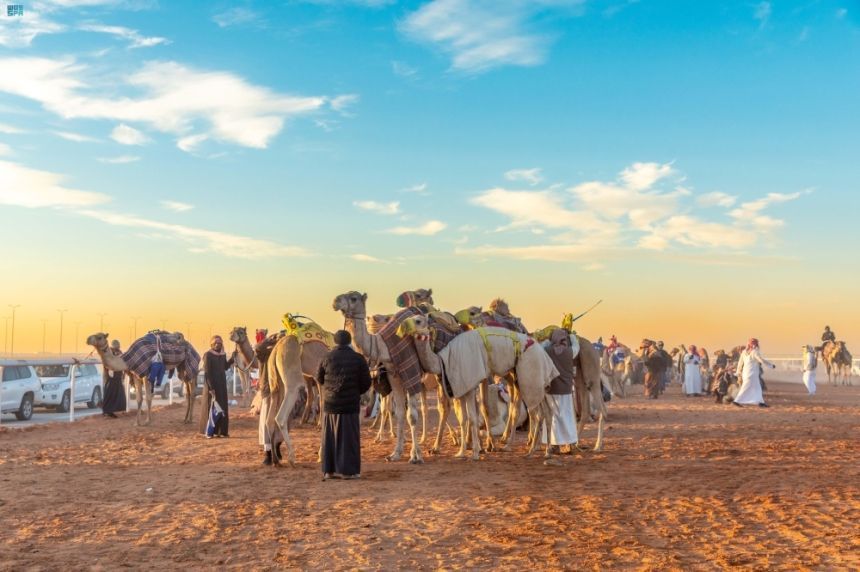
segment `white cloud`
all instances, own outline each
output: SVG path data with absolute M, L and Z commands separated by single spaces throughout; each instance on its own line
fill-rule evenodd
M 6 124 L 0 123 L 0 133 L 5 134 L 21 134 L 25 133 L 25 130 Z
M 163 200 L 159 202 L 163 208 L 176 212 L 185 212 L 190 210 L 194 208 L 194 205 L 186 203 L 170 200 Z
M 661 164 L 650 162 L 645 163 L 641 162 L 635 162 L 621 172 L 620 178 L 628 188 L 638 191 L 649 189 L 658 181 L 673 174 L 673 170 L 671 164 Z
M 737 208 L 726 211 L 737 203 L 737 197 L 719 191 L 696 197 L 685 187 L 677 186 L 669 192 L 656 187 L 660 181 L 678 173 L 668 164 L 634 163 L 620 173 L 617 182 L 588 181 L 570 188 L 566 198 L 553 190 L 521 191 L 493 188 L 478 194 L 470 202 L 505 216 L 509 223 L 496 230 L 525 230 L 539 236 L 546 234 L 550 244 L 506 246 L 487 245 L 459 251 L 463 254 L 531 259 L 582 261 L 596 251 L 611 252 L 644 250 L 723 249 L 744 250 L 752 247 L 784 225 L 784 221 L 769 216 L 762 211 L 773 205 L 796 199 L 812 190 L 793 193 L 770 193 L 762 198 L 744 202 Z M 696 216 L 688 214 L 695 208 Z
M 249 9 L 242 7 L 236 7 L 214 15 L 212 19 L 219 27 L 224 28 L 238 26 L 246 26 L 248 25 L 259 26 L 263 24 L 263 20 L 259 14 Z
M 510 170 L 504 173 L 504 177 L 508 180 L 513 181 L 524 181 L 530 185 L 534 186 L 542 182 L 541 169 L 539 168 L 532 168 L 530 169 L 518 169 Z
M 57 136 L 63 139 L 70 141 L 82 143 L 83 142 L 99 142 L 99 139 L 84 135 L 72 132 L 64 131 L 54 131 L 53 133 Z
M 602 270 L 606 268 L 604 264 L 596 262 L 585 265 L 582 269 L 585 271 L 589 271 L 590 272 Z
M 586 261 L 597 255 L 599 251 L 595 246 L 586 244 L 567 244 L 563 245 L 543 245 L 508 247 L 490 246 L 483 246 L 472 248 L 455 248 L 455 253 L 459 255 L 527 260 L 538 260 L 562 262 L 567 261 Z
M 0 16 L 0 46 L 11 48 L 29 47 L 38 35 L 58 33 L 66 30 L 65 26 L 45 18 L 39 13 L 32 10 L 25 4 L 25 11 L 24 16 L 11 18 L 6 16 L 6 8 L 5 3 L 0 6 L 4 12 Z
M 309 256 L 308 250 L 300 247 L 283 245 L 269 241 L 203 229 L 151 220 L 131 215 L 99 210 L 85 209 L 77 209 L 77 214 L 98 220 L 110 225 L 131 228 L 144 229 L 174 240 L 180 240 L 188 246 L 190 252 L 199 253 L 213 253 L 233 258 L 260 259 L 279 257 Z
M 111 138 L 118 143 L 131 146 L 138 145 L 143 145 L 151 141 L 150 139 L 140 131 L 124 124 L 121 124 L 115 128 L 114 128 L 111 134 Z
M 62 185 L 63 177 L 57 174 L 27 168 L 14 163 L 0 161 L 0 204 L 30 208 L 59 207 L 87 207 L 104 203 L 110 200 L 109 196 L 103 194 L 71 189 Z
M 151 47 L 159 45 L 172 43 L 167 38 L 159 37 L 146 37 L 142 35 L 136 30 L 121 26 L 114 26 L 98 24 L 84 24 L 77 28 L 83 31 L 108 34 L 129 41 L 129 48 L 134 48 Z
M 333 110 L 343 115 L 348 115 L 347 110 L 350 107 L 356 104 L 359 100 L 359 96 L 355 94 L 347 94 L 334 97 L 330 99 L 330 105 Z
M 96 159 L 102 163 L 111 164 L 126 164 L 136 162 L 142 159 L 138 156 L 128 155 L 120 155 L 122 156 L 108 157 L 100 157 Z
M 153 129 L 183 137 L 203 126 L 209 127 L 205 133 L 214 139 L 254 148 L 266 148 L 271 140 L 282 130 L 286 119 L 321 109 L 327 101 L 325 97 L 301 97 L 282 94 L 252 84 L 229 72 L 196 70 L 174 62 L 149 62 L 139 70 L 124 77 L 124 83 L 118 86 L 88 79 L 89 68 L 70 59 L 27 58 L 0 58 L 0 91 L 37 101 L 46 109 L 66 119 L 83 118 L 145 123 Z M 104 97 L 97 93 L 115 93 L 117 89 L 138 91 L 139 95 Z
M 737 197 L 721 192 L 717 191 L 704 194 L 698 197 L 697 202 L 700 206 L 708 207 L 717 206 L 727 208 L 731 207 L 736 203 Z
M 209 136 L 205 134 L 196 134 L 182 137 L 177 140 L 177 146 L 180 150 L 191 153 L 195 151 L 201 143 L 207 140 Z
M 408 15 L 400 24 L 400 31 L 415 41 L 439 46 L 443 51 L 451 56 L 453 69 L 470 73 L 480 72 L 503 65 L 532 66 L 540 64 L 545 60 L 547 48 L 550 42 L 550 35 L 533 31 L 530 21 L 533 16 L 549 9 L 567 8 L 581 4 L 581 0 L 555 0 L 535 2 L 514 1 L 510 2 L 500 2 L 493 0 L 432 0 Z
M 404 78 L 415 78 L 418 74 L 418 70 L 404 62 L 395 60 L 391 62 L 392 66 L 392 70 L 394 74 Z
M 395 215 L 399 213 L 399 202 L 396 201 L 385 203 L 374 201 L 354 201 L 353 204 L 358 209 L 385 215 Z
M 588 211 L 573 211 L 566 208 L 561 198 L 550 191 L 518 191 L 499 188 L 493 188 L 478 194 L 469 201 L 473 204 L 484 207 L 511 218 L 510 228 L 548 227 L 558 229 L 598 231 L 604 233 L 612 230 L 612 223 L 605 223 Z
M 0 142 L 0 156 L 7 156 L 12 155 L 12 150 L 10 146 L 4 143 Z
M 418 184 L 405 188 L 401 190 L 402 192 L 420 194 L 418 195 L 423 195 L 430 194 L 427 192 L 428 184 L 425 182 Z
M 356 261 L 362 262 L 377 263 L 385 263 L 385 261 L 381 259 L 368 255 L 358 253 L 360 254 L 354 254 L 349 257 Z
M 392 228 L 385 231 L 390 234 L 401 235 L 410 235 L 431 236 L 437 234 L 446 228 L 446 224 L 440 221 L 430 220 L 422 225 L 413 227 L 401 226 Z

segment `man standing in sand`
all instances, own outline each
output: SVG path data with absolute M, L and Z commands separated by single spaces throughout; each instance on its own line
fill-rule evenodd
M 658 399 L 661 381 L 665 375 L 665 371 L 668 365 L 652 340 L 644 339 L 640 346 L 640 356 L 643 360 L 646 370 L 644 382 L 645 390 L 645 396 L 650 399 Z
M 750 338 L 747 347 L 742 353 L 739 360 L 736 373 L 738 377 L 743 381 L 733 404 L 738 406 L 747 405 L 758 405 L 762 407 L 768 407 L 764 400 L 761 377 L 762 367 L 768 367 L 774 370 L 776 366 L 762 357 L 760 352 L 758 339 Z
M 360 398 L 371 386 L 370 372 L 365 358 L 351 348 L 351 334 L 344 330 L 339 330 L 334 335 L 335 348 L 329 352 L 320 365 L 317 375 L 317 380 L 323 391 L 323 411 L 321 457 L 323 480 L 334 478 L 354 479 L 360 477 L 361 464 L 360 453 Z
M 816 384 L 817 356 L 814 348 L 810 345 L 805 345 L 803 348 L 802 366 L 803 378 L 803 382 L 808 391 L 809 395 L 815 395 L 816 391 Z

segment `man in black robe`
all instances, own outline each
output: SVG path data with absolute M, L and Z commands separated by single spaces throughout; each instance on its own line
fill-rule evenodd
M 126 397 L 123 382 L 124 373 L 120 371 L 115 372 L 105 369 L 103 379 L 104 393 L 102 402 L 103 416 L 111 418 L 116 418 L 115 412 L 125 412 L 126 406 Z M 122 355 L 119 340 L 113 340 L 111 344 L 110 350 L 114 356 Z
M 371 387 L 371 379 L 368 365 L 364 357 L 357 353 L 350 347 L 351 334 L 343 329 L 334 334 L 335 348 L 329 352 L 320 365 L 317 375 L 317 380 L 323 391 L 323 425 L 321 449 L 323 480 L 333 478 L 359 478 L 361 469 L 360 446 L 360 397 Z
M 215 424 L 214 437 L 229 437 L 228 393 L 227 389 L 226 372 L 233 364 L 234 358 L 227 358 L 223 348 L 223 341 L 221 337 L 216 335 L 210 340 L 210 349 L 203 356 L 202 361 L 205 381 L 202 398 L 203 407 L 200 427 L 203 434 L 210 438 L 206 431 L 212 405 L 211 398 L 213 396 L 223 412 Z

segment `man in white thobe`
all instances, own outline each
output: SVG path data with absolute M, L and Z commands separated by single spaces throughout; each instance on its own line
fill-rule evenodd
M 808 391 L 809 395 L 815 395 L 816 391 L 816 381 L 817 359 L 816 353 L 814 349 L 811 345 L 805 345 L 803 348 L 802 362 L 803 382 Z
M 763 396 L 761 381 L 762 367 L 768 367 L 774 370 L 776 366 L 762 357 L 759 348 L 759 341 L 755 338 L 751 338 L 746 348 L 742 353 L 739 360 L 736 374 L 742 381 L 738 394 L 733 402 L 736 405 L 758 405 L 762 407 L 768 407 Z

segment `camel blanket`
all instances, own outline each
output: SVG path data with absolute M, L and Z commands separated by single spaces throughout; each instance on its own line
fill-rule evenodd
M 396 374 L 401 381 L 405 391 L 411 395 L 421 391 L 423 371 L 420 364 L 412 336 L 398 336 L 397 331 L 401 324 L 408 318 L 421 315 L 420 311 L 413 306 L 400 311 L 380 330 L 378 334 L 386 345 Z
M 465 332 L 456 337 L 444 348 L 438 354 L 443 363 L 445 375 L 454 397 L 459 398 L 477 387 L 483 380 L 488 379 L 493 375 L 503 375 L 515 369 L 524 403 L 530 408 L 539 404 L 544 398 L 546 388 L 559 373 L 542 347 L 526 335 L 495 327 L 487 327 Z
M 188 374 L 190 378 L 196 380 L 201 360 L 200 356 L 190 343 L 186 342 L 177 343 L 162 336 L 158 346 L 155 334 L 148 333 L 131 344 L 122 357 L 131 372 L 141 377 L 147 376 L 153 359 L 159 347 L 166 370 L 175 368 Z
M 327 331 L 315 322 L 311 321 L 307 323 L 300 322 L 291 314 L 285 314 L 282 321 L 285 327 L 285 331 L 286 335 L 296 337 L 301 345 L 310 342 L 316 342 L 323 343 L 327 348 L 331 349 L 335 346 L 333 334 Z

